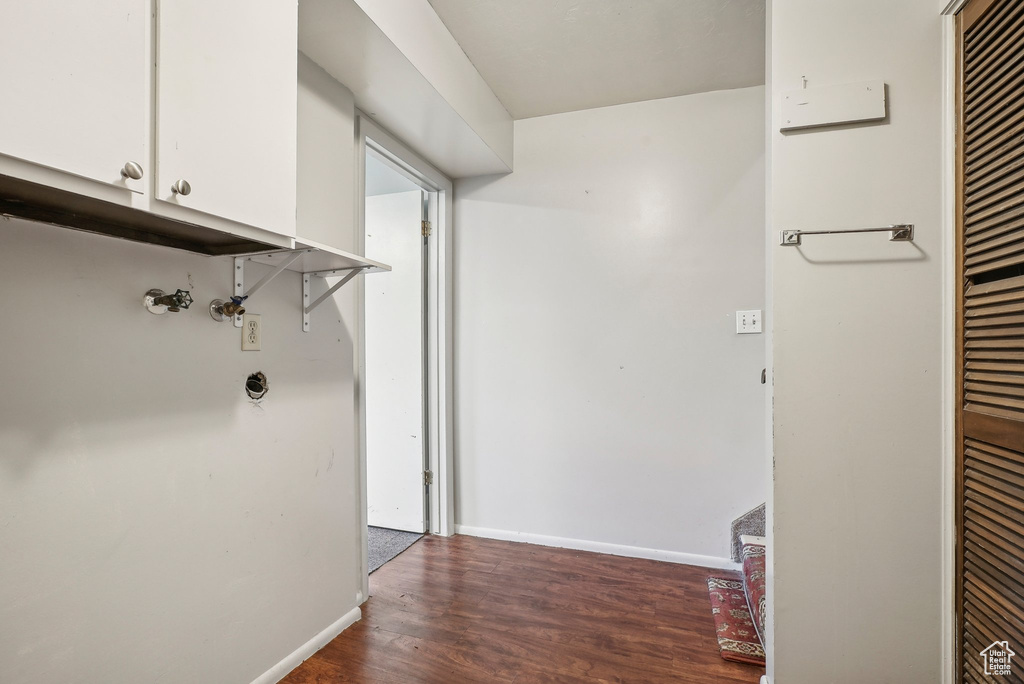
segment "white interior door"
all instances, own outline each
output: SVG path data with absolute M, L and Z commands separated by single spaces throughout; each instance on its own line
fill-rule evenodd
M 421 229 L 423 198 L 421 191 L 408 191 L 366 197 L 365 214 L 365 256 L 390 264 L 394 270 L 365 279 L 365 316 L 367 509 L 369 525 L 418 532 L 426 532 L 424 399 L 423 308 L 423 240 Z
M 109 0 L 99 3 L 34 0 L 27 2 L 0 2 L 0 26 L 6 28 L 0 46 L 0 86 L 5 101 L 0 109 L 0 153 L 70 173 L 141 192 L 145 187 L 145 180 L 125 180 L 120 172 L 127 162 L 136 162 L 148 175 L 149 92 L 147 36 L 150 19 L 149 3 L 141 0 Z

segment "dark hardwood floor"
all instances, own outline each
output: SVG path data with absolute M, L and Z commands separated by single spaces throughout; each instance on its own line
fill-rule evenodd
M 461 536 L 447 538 L 427 536 L 370 576 L 371 598 L 363 605 L 363 618 L 282 680 L 288 684 L 320 682 L 414 683 L 581 682 L 719 684 L 757 684 L 764 668 L 723 661 L 719 655 L 706 584 L 708 574 L 731 575 L 718 570 Z

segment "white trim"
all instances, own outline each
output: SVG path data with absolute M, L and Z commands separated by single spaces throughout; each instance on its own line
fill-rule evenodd
M 966 5 L 969 0 L 949 0 L 939 14 L 952 16 L 959 12 L 962 7 Z M 940 7 L 941 5 L 941 0 L 940 1 Z
M 955 549 L 955 425 L 956 399 L 954 371 L 956 341 L 954 312 L 956 295 L 955 253 L 956 135 L 956 66 L 955 62 L 956 46 L 955 15 L 967 0 L 952 0 L 944 10 L 942 33 L 943 86 L 942 99 L 942 211 L 940 248 L 942 313 L 942 366 L 941 381 L 942 437 L 941 507 L 942 511 L 941 538 L 941 622 L 940 626 L 942 667 L 940 684 L 952 684 L 955 677 Z
M 350 626 L 361 619 L 361 612 L 359 607 L 355 607 L 343 616 L 254 680 L 251 684 L 275 684 L 280 681 L 303 662 L 317 652 Z
M 359 332 L 354 339 L 354 379 L 356 388 L 355 405 L 356 409 L 357 441 L 356 477 L 358 495 L 355 502 L 356 518 L 359 522 L 360 542 L 359 564 L 357 570 L 361 578 L 360 596 L 369 597 L 368 521 L 367 500 L 366 437 L 365 389 L 363 381 L 365 374 L 365 297 L 364 278 L 356 278 L 356 325 Z M 355 250 L 358 255 L 365 253 L 365 178 L 366 148 L 362 130 L 365 124 L 357 109 L 354 126 L 356 182 Z
M 774 261 L 773 188 L 772 184 L 774 113 L 773 52 L 773 0 L 767 0 L 765 6 L 766 31 L 765 42 L 765 128 L 764 133 L 765 191 L 765 310 L 762 323 L 764 331 L 766 382 L 764 401 L 765 422 L 764 431 L 766 484 L 765 511 L 765 535 L 766 539 L 765 568 L 765 623 L 763 627 L 763 645 L 766 655 L 766 679 L 774 675 L 775 660 L 774 651 L 775 636 L 774 509 L 775 482 L 774 433 Z
M 432 194 L 431 210 L 437 212 L 428 254 L 427 297 L 436 314 L 428 315 L 427 364 L 427 388 L 428 404 L 427 437 L 429 466 L 435 477 L 428 499 L 431 533 L 447 537 L 454 533 L 453 368 L 453 270 L 452 266 L 453 234 L 453 184 L 449 178 L 400 140 L 357 109 L 356 139 L 357 169 L 357 208 L 356 227 L 357 253 L 363 253 L 365 234 L 364 199 L 365 193 L 365 156 L 368 150 L 385 155 L 385 163 L 404 174 Z M 358 327 L 360 331 L 357 354 L 357 374 L 358 397 L 360 497 L 358 503 L 362 534 L 361 570 L 364 595 L 368 595 L 366 520 L 366 459 L 364 398 L 365 384 L 361 381 L 365 367 L 363 284 L 359 281 L 358 304 Z
M 631 546 L 584 540 L 461 525 L 455 524 L 455 533 L 464 535 L 506 541 L 528 543 L 545 546 L 587 551 L 619 556 L 648 559 L 710 568 L 736 570 L 740 569 L 741 565 L 726 558 Z

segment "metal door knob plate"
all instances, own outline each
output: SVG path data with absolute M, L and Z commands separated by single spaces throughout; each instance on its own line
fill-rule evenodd
M 140 180 L 143 176 L 143 169 L 139 163 L 132 161 L 128 161 L 120 171 L 122 177 L 125 179 Z
M 184 179 L 180 179 L 172 185 L 172 190 L 175 194 L 185 196 L 189 195 L 191 191 L 191 187 L 189 183 Z

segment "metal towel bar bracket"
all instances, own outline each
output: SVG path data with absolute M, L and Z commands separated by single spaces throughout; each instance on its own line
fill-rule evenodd
M 780 246 L 798 246 L 802 244 L 801 239 L 803 235 L 823 235 L 882 232 L 889 232 L 889 241 L 913 241 L 914 235 L 914 224 L 895 224 L 884 227 L 838 230 L 809 231 L 793 230 L 785 230 L 781 232 Z

